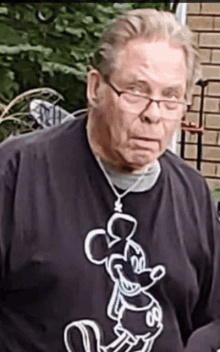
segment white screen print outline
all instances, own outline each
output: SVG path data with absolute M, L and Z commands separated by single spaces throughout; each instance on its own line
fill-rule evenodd
M 86 319 L 73 322 L 67 325 L 64 331 L 64 342 L 68 352 L 130 352 L 134 351 L 143 352 L 151 352 L 155 340 L 161 333 L 163 329 L 163 317 L 162 310 L 158 302 L 148 290 L 159 280 L 164 276 L 166 271 L 164 265 L 157 265 L 152 268 L 148 267 L 146 263 L 146 256 L 144 251 L 140 245 L 132 239 L 137 228 L 137 221 L 133 216 L 117 212 L 112 215 L 108 221 L 106 229 L 96 229 L 92 230 L 87 234 L 84 245 L 85 253 L 90 262 L 96 265 L 105 265 L 105 269 L 114 284 L 112 293 L 107 308 L 107 314 L 109 318 L 115 321 L 114 332 L 116 337 L 108 346 L 104 346 L 101 341 L 102 333 L 101 329 L 95 321 Z M 118 223 L 123 223 L 127 225 L 128 231 L 124 239 L 116 230 Z M 74 347 L 74 339 L 75 329 L 81 336 L 81 346 Z M 142 346 L 137 350 L 135 347 Z M 99 252 L 102 247 L 102 253 Z M 124 244 L 122 247 L 122 240 Z

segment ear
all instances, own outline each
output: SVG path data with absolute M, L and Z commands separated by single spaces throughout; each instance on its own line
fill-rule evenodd
M 101 97 L 101 90 L 103 81 L 101 76 L 98 70 L 94 69 L 93 69 L 88 72 L 87 81 L 87 98 L 90 105 L 94 107 L 97 107 Z

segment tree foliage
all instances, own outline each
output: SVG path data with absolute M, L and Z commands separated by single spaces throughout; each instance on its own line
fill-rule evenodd
M 70 111 L 85 106 L 85 76 L 87 68 L 87 63 L 101 35 L 114 17 L 124 11 L 140 7 L 151 7 L 164 8 L 164 4 L 144 2 L 140 3 L 76 3 L 72 2 L 66 3 L 30 3 L 9 2 L 0 4 L 0 74 L 1 78 L 0 103 L 7 104 L 18 95 L 29 89 L 44 87 L 49 87 L 55 89 L 65 97 L 63 107 Z
M 103 32 L 113 19 L 123 11 L 138 8 L 155 8 L 168 10 L 170 6 L 170 1 L 161 2 L 111 3 L 105 1 L 101 3 L 38 3 L 34 2 L 26 3 L 12 2 L 0 3 L 0 75 L 1 79 L 0 92 L 0 115 L 4 108 L 18 95 L 31 89 L 46 87 L 54 89 L 60 93 L 65 99 L 61 106 L 71 111 L 85 106 L 85 75 L 87 71 L 87 62 Z M 31 129 L 25 125 L 12 120 L 4 120 L 3 124 L 0 118 L 0 142 L 11 134 L 17 134 Z M 15 113 L 17 114 L 28 104 L 24 102 L 20 108 L 16 107 Z M 172 11 L 175 13 L 179 1 L 174 0 Z M 219 189 L 216 189 L 216 198 L 219 197 Z

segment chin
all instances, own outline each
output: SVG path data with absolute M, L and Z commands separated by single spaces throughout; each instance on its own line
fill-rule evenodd
M 158 154 L 154 153 L 146 153 L 146 150 L 145 153 L 136 153 L 132 155 L 124 155 L 124 167 L 127 167 L 133 170 L 137 170 L 142 168 L 149 164 L 150 164 L 154 161 L 159 157 L 159 152 Z

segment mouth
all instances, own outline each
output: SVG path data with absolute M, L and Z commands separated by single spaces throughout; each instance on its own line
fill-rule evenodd
M 135 136 L 130 139 L 138 140 L 146 142 L 152 141 L 153 142 L 158 142 L 158 139 L 156 138 L 149 137 L 143 136 L 145 137 L 137 136 L 138 137 Z
M 141 149 L 151 149 L 157 147 L 159 140 L 154 138 L 140 137 L 132 137 L 131 140 L 132 145 L 136 148 Z
M 130 280 L 126 279 L 122 271 L 122 269 L 120 265 L 118 265 L 115 267 L 118 273 L 121 290 L 127 295 L 133 294 L 137 292 L 135 291 L 138 291 L 140 287 L 140 284 L 138 283 L 131 282 Z

